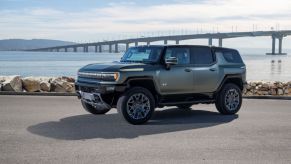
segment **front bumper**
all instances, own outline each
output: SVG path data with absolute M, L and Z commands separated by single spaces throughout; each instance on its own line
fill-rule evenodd
M 76 91 L 80 91 L 84 92 L 93 93 L 108 94 L 116 92 L 123 92 L 125 90 L 126 86 L 122 85 L 102 84 L 92 84 L 82 83 L 76 82 L 75 85 L 75 89 Z
M 112 107 L 104 101 L 103 100 L 100 94 L 98 93 L 90 93 L 79 91 L 77 91 L 78 98 L 82 100 L 84 102 L 91 105 L 92 106 L 97 109 L 109 109 Z

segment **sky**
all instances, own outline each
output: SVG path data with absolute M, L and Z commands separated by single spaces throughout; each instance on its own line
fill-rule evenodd
M 242 31 L 250 31 L 257 30 L 261 31 L 270 30 L 291 30 L 291 0 L 201 0 L 141 0 L 133 1 L 125 0 L 121 1 L 113 0 L 15 0 L 0 0 L 0 39 L 11 39 L 15 38 L 30 39 L 51 39 L 71 41 L 80 43 L 129 38 L 135 37 L 159 35 L 221 32 Z M 251 38 L 228 39 L 225 43 L 231 46 L 250 47 L 270 47 L 271 41 L 269 37 L 256 38 Z M 285 37 L 283 46 L 291 49 L 291 37 Z M 192 41 L 203 44 L 208 42 L 205 40 Z

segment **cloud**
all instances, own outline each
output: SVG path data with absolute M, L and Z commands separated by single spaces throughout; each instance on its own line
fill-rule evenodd
M 254 23 L 259 30 L 269 30 L 271 26 L 276 26 L 276 24 L 280 24 L 281 29 L 287 28 L 291 28 L 291 0 L 267 0 L 263 1 L 231 0 L 223 0 L 187 1 L 176 1 L 172 3 L 158 5 L 142 6 L 135 2 L 131 2 L 109 3 L 107 7 L 102 7 L 80 11 L 64 11 L 51 8 L 32 8 L 17 10 L 0 10 L 0 29 L 1 31 L 0 38 L 9 38 L 13 37 L 22 38 L 39 38 L 41 37 L 55 39 L 62 39 L 74 41 L 79 40 L 98 40 L 109 35 L 115 37 L 123 33 L 134 36 L 138 33 L 143 33 L 147 31 L 181 31 L 181 29 L 185 29 L 194 31 L 203 28 L 204 32 L 221 31 L 230 31 L 235 26 L 240 31 L 247 31 L 251 30 Z

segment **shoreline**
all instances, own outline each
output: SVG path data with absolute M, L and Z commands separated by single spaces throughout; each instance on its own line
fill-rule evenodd
M 74 95 L 75 91 L 74 84 L 76 80 L 72 77 L 65 76 L 57 77 L 22 77 L 18 75 L 12 76 L 0 76 L 0 94 L 3 95 L 45 95 Z M 243 91 L 243 97 L 269 96 L 282 97 L 291 96 L 291 81 L 287 82 L 281 82 L 277 81 L 273 82 L 269 81 L 268 82 L 264 81 L 249 81 Z

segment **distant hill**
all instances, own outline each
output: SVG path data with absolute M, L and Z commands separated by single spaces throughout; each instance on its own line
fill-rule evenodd
M 31 49 L 48 47 L 59 46 L 74 44 L 76 43 L 72 42 L 69 42 L 57 40 L 39 39 L 26 40 L 24 39 L 7 39 L 3 40 L 0 40 L 0 51 L 20 50 L 24 50 Z

